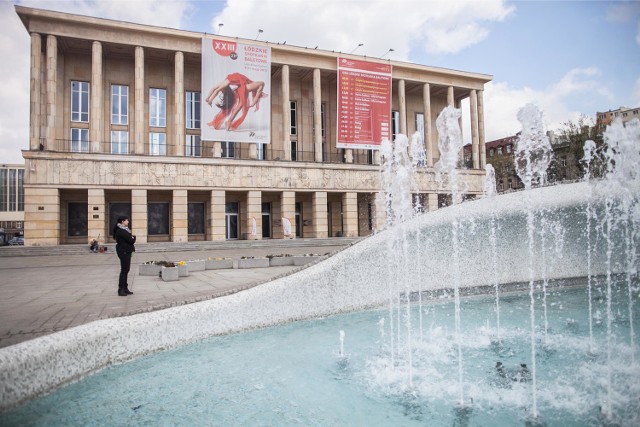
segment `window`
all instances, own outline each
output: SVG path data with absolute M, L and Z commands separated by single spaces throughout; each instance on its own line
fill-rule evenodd
M 494 148 L 490 148 L 489 153 L 490 157 L 494 156 L 495 151 Z
M 623 117 L 627 117 L 627 112 L 624 112 L 623 115 Z
M 509 189 L 513 189 L 512 180 L 508 180 L 508 187 Z
M 128 125 L 128 86 L 120 85 L 111 85 L 111 123 L 117 125 Z
M 498 184 L 498 191 L 503 191 L 504 187 L 502 181 Z
M 200 92 L 186 92 L 186 125 L 187 129 L 200 129 L 200 112 L 201 96 Z
M 290 135 L 297 135 L 297 102 L 295 101 L 290 101 Z
M 511 154 L 512 150 L 512 145 L 510 144 L 506 146 L 506 153 Z
M 205 235 L 205 202 L 188 202 L 188 235 Z
M 162 155 L 162 156 L 166 155 L 166 133 L 161 133 L 149 132 L 149 154 L 152 155 Z
M 89 123 L 89 83 L 87 82 L 71 81 L 71 122 L 78 122 Z
M 239 203 L 235 202 L 227 202 L 225 206 L 225 217 L 226 239 L 238 239 L 239 233 Z
M 399 111 L 392 111 L 391 119 L 392 125 L 392 139 L 395 140 L 396 136 L 400 131 L 400 118 Z
M 88 204 L 85 202 L 69 202 L 67 206 L 68 217 L 67 220 L 67 237 L 86 237 L 88 234 L 88 223 L 87 219 L 88 215 Z
M 321 135 L 324 139 L 325 135 L 325 103 L 321 103 Z M 315 117 L 315 111 L 314 109 L 315 107 L 312 100 L 312 117 Z M 315 133 L 315 123 L 313 119 L 312 121 L 313 123 L 312 132 Z
M 149 114 L 150 120 L 149 125 L 155 127 L 166 127 L 166 90 L 164 89 L 150 88 L 149 101 Z
M 302 237 L 302 205 L 300 202 L 296 202 L 295 205 L 295 211 L 294 215 L 295 219 L 296 237 Z
M 128 132 L 124 131 L 111 131 L 111 154 L 128 154 Z
M 271 238 L 271 203 L 267 203 L 263 202 L 261 211 L 262 223 L 262 238 Z
M 71 142 L 70 151 L 75 152 L 88 152 L 88 138 L 89 130 L 87 129 L 75 128 L 71 128 Z
M 258 161 L 259 160 L 265 160 L 265 144 L 260 143 L 256 143 L 256 147 L 257 153 L 256 153 Z
M 296 161 L 297 159 L 297 141 L 291 141 L 291 159 L 292 161 Z
M 497 153 L 498 155 L 502 155 L 503 153 L 503 149 L 500 145 L 500 147 L 497 147 Z
M 222 152 L 221 157 L 226 158 L 234 158 L 235 156 L 235 149 L 234 142 L 230 141 L 223 141 L 221 144 L 222 148 Z
M 634 110 L 633 113 L 634 115 L 638 115 L 638 110 Z
M 186 151 L 185 155 L 195 157 L 201 157 L 201 140 L 199 135 L 186 135 Z

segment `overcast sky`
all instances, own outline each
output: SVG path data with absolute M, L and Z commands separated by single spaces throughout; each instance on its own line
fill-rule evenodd
M 640 107 L 640 1 L 547 1 L 453 0 L 437 1 L 415 0 L 236 0 L 221 1 L 165 0 L 130 0 L 18 1 L 0 0 L 0 163 L 23 163 L 20 149 L 28 149 L 30 37 L 15 13 L 14 4 L 93 16 L 188 30 L 254 39 L 261 28 L 260 40 L 343 52 L 347 53 L 363 43 L 354 53 L 378 58 L 393 48 L 384 58 L 492 75 L 494 80 L 484 88 L 486 141 L 513 135 L 522 128 L 516 117 L 517 111 L 529 102 L 536 103 L 543 112 L 547 129 L 554 130 L 567 120 L 575 120 L 581 115 L 595 118 L 596 112 L 625 107 Z M 468 116 L 468 105 L 463 105 L 463 112 Z

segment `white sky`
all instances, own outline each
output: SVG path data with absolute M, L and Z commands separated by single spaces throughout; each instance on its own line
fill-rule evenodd
M 624 106 L 640 108 L 640 1 L 600 1 L 400 0 L 232 0 L 225 1 L 161 0 L 46 1 L 40 0 L 0 1 L 0 163 L 23 163 L 20 150 L 28 148 L 30 38 L 14 11 L 13 4 L 202 32 L 216 33 L 220 27 L 223 35 L 254 39 L 262 28 L 261 40 L 350 53 L 361 42 L 355 54 L 379 57 L 390 49 L 395 49 L 384 58 L 492 75 L 494 80 L 485 87 L 485 131 L 487 141 L 513 135 L 522 128 L 516 117 L 517 111 L 531 101 L 543 110 L 546 127 L 551 130 L 582 115 L 595 118 L 595 113 Z M 463 111 L 468 117 L 468 105 L 463 105 Z

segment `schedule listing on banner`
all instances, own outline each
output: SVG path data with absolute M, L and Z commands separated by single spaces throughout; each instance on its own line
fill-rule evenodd
M 338 58 L 338 115 L 337 148 L 366 149 L 379 149 L 382 140 L 391 138 L 390 120 L 391 116 L 391 92 L 392 68 L 390 64 L 381 64 L 367 61 Z
M 270 143 L 270 107 L 271 51 L 269 46 L 243 44 L 222 39 L 202 38 L 201 139 L 209 141 L 220 141 Z

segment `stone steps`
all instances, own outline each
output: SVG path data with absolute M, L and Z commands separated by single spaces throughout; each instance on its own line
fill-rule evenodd
M 136 244 L 136 252 L 143 253 L 164 252 L 199 251 L 219 249 L 226 250 L 249 248 L 282 248 L 349 246 L 364 238 L 343 238 L 311 239 L 286 239 L 218 241 L 203 241 L 182 243 L 164 242 Z M 69 245 L 45 246 L 8 246 L 0 247 L 0 257 L 48 256 L 67 255 L 81 255 L 89 252 L 89 244 L 73 244 Z M 115 243 L 106 243 L 108 251 L 115 251 Z

